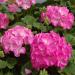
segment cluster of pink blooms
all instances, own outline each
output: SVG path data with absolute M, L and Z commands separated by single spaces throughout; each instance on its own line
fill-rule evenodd
M 4 3 L 8 1 L 9 0 L 0 0 L 0 3 Z
M 19 8 L 14 2 L 13 4 L 9 4 L 8 7 L 8 11 L 11 12 L 15 13 L 18 12 Z
M 25 46 L 24 48 L 23 46 L 27 44 L 31 44 L 33 40 L 33 36 L 34 37 L 32 32 L 30 31 L 32 30 L 28 30 L 30 29 L 23 27 L 25 26 L 20 26 L 18 25 L 6 31 L 5 33 L 0 39 L 1 46 L 3 47 L 5 53 L 9 53 L 10 51 L 13 52 L 16 57 L 19 57 L 21 53 L 22 54 L 25 54 L 26 52 Z
M 9 23 L 9 19 L 7 15 L 8 14 L 0 13 L 0 29 L 6 29 L 6 27 L 7 27 Z
M 1 38 L 0 36 L 0 45 L 1 45 L 3 49 L 5 54 L 12 52 L 13 52 L 16 57 L 18 57 L 22 54 L 25 54 L 26 52 L 26 48 L 24 46 L 28 44 L 30 44 L 31 48 L 31 55 L 30 55 L 32 66 L 36 69 L 47 68 L 53 66 L 59 67 L 59 68 L 63 69 L 67 64 L 69 59 L 70 59 L 72 52 L 72 48 L 70 44 L 66 41 L 65 37 L 62 36 L 62 38 L 60 35 L 53 31 L 51 31 L 48 33 L 41 33 L 37 34 L 34 36 L 31 30 L 23 26 L 17 25 L 16 26 L 12 28 L 7 30 Z M 55 6 L 47 6 L 46 12 L 42 12 L 41 15 L 41 21 L 43 21 L 48 20 L 49 24 L 51 23 L 52 25 L 56 27 L 59 26 L 63 28 L 64 29 L 68 29 L 72 28 L 72 27 L 74 20 L 74 15 L 69 11 L 67 7 Z M 15 0 L 16 2 L 17 3 L 9 4 L 8 5 L 8 11 L 11 12 L 16 13 L 19 9 L 19 7 L 21 7 L 26 10 L 27 9 L 29 9 L 32 5 L 36 3 L 36 0 Z M 0 29 L 6 29 L 9 23 L 9 19 L 7 15 L 8 14 L 0 13 Z M 8 0 L 0 0 L 0 3 L 6 2 Z
M 31 5 L 35 4 L 36 2 L 36 0 L 16 0 L 16 4 L 17 3 L 19 7 L 21 7 L 26 10 L 27 9 L 31 7 Z
M 46 12 L 42 12 L 41 16 L 41 20 L 44 21 L 46 19 L 48 19 L 49 23 L 53 23 L 51 24 L 56 27 L 59 26 L 65 29 L 71 29 L 72 26 L 74 21 L 74 17 L 72 13 L 70 12 L 69 11 L 67 7 L 55 6 L 47 6 Z
M 67 65 L 68 61 L 71 56 L 72 48 L 70 44 L 66 42 L 65 38 L 63 37 L 59 37 L 61 36 L 53 31 L 49 32 L 51 33 L 40 33 L 35 35 L 33 42 L 31 45 L 31 60 L 32 64 L 35 69 L 46 68 L 53 66 L 54 66 L 58 67 L 62 69 Z

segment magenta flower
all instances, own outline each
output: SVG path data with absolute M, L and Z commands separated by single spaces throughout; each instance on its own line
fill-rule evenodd
M 0 3 L 4 3 L 8 1 L 9 0 L 0 0 Z
M 13 3 L 14 4 L 9 4 L 8 7 L 8 11 L 11 12 L 15 13 L 18 12 L 19 9 L 17 5 Z
M 64 37 L 59 37 L 61 36 L 53 31 L 49 32 L 51 33 L 40 33 L 35 35 L 33 42 L 31 45 L 31 61 L 33 68 L 37 69 L 46 68 L 53 66 L 59 67 L 59 68 L 63 69 L 67 64 L 70 57 L 71 57 L 72 49 L 71 45 L 68 43 L 66 41 Z
M 36 3 L 36 0 L 16 0 L 16 2 L 18 5 L 19 6 L 26 10 L 27 8 L 28 10 L 31 6 L 32 5 Z
M 0 29 L 6 29 L 6 27 L 7 27 L 9 23 L 9 19 L 7 15 L 8 14 L 0 13 Z
M 31 30 L 28 29 L 23 26 L 20 26 L 18 25 L 14 27 L 5 32 L 5 33 L 1 38 L 0 40 L 1 44 L 2 48 L 3 47 L 5 53 L 9 53 L 10 51 L 13 52 L 16 57 L 19 57 L 21 53 L 22 54 L 25 54 L 26 52 L 25 46 L 24 48 L 23 46 L 27 44 L 31 44 L 33 40 L 33 35 L 31 31 Z
M 68 9 L 66 8 L 68 7 L 64 7 L 54 6 L 47 6 L 46 12 L 43 12 L 41 15 L 41 20 L 43 20 L 44 21 L 47 17 L 49 22 L 49 23 L 53 23 L 51 24 L 56 27 L 59 26 L 65 29 L 71 29 L 74 22 L 74 17 L 72 13 L 70 13 Z

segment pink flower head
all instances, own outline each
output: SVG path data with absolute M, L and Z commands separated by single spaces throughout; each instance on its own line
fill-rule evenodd
M 31 5 L 35 4 L 37 2 L 34 0 L 16 0 L 16 2 L 18 5 L 19 6 L 26 10 L 27 9 L 31 7 Z
M 49 32 L 51 33 L 40 33 L 35 35 L 33 42 L 31 45 L 31 61 L 33 68 L 37 69 L 46 68 L 53 66 L 54 66 L 58 67 L 62 69 L 67 65 L 68 61 L 71 56 L 72 48 L 70 44 L 66 42 L 65 38 L 63 37 L 59 37 L 61 36 L 53 31 Z
M 4 3 L 8 1 L 9 0 L 0 0 L 0 3 Z
M 47 17 L 46 14 L 47 13 L 42 12 L 41 15 L 41 21 L 45 21 L 46 17 Z
M 46 18 L 46 17 L 49 19 L 50 22 L 49 23 L 52 23 L 52 25 L 56 27 L 57 26 L 63 27 L 64 29 L 71 29 L 74 22 L 74 17 L 73 14 L 69 12 L 68 8 L 67 7 L 59 7 L 59 6 L 47 6 L 46 12 L 44 13 L 45 15 L 44 17 L 42 16 L 41 20 L 43 18 Z M 43 20 L 43 21 L 45 21 Z M 42 14 L 41 14 L 42 15 Z
M 7 15 L 8 14 L 0 13 L 0 29 L 6 29 L 6 27 L 7 27 L 9 23 L 9 19 Z
M 32 43 L 33 39 L 33 35 L 31 31 L 32 30 L 28 30 L 30 29 L 23 27 L 25 26 L 20 26 L 18 25 L 14 27 L 5 32 L 5 33 L 1 38 L 0 40 L 1 44 L 2 48 L 3 47 L 5 53 L 9 53 L 10 51 L 13 52 L 16 57 L 19 57 L 21 53 L 22 54 L 25 54 L 26 52 L 25 46 L 24 48 L 23 45 L 30 44 Z
M 8 11 L 11 12 L 16 13 L 19 9 L 17 5 L 13 3 L 14 4 L 9 4 L 8 7 Z

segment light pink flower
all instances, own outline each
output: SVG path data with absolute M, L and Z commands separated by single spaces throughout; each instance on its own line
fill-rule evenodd
M 23 46 L 27 44 L 31 44 L 33 40 L 33 35 L 31 31 L 31 30 L 28 29 L 23 26 L 20 26 L 18 25 L 14 27 L 5 32 L 5 33 L 1 38 L 0 40 L 1 44 L 2 48 L 3 47 L 5 53 L 9 53 L 10 51 L 13 52 L 16 57 L 19 57 L 21 53 L 22 54 L 25 54 L 26 52 L 25 46 L 24 48 Z
M 9 23 L 9 19 L 7 15 L 8 14 L 0 13 L 0 29 L 6 29 L 6 27 L 7 27 Z
M 72 13 L 70 13 L 67 7 L 53 6 L 47 6 L 46 12 L 44 14 L 46 15 L 42 16 L 43 12 L 41 15 L 41 20 L 45 21 L 44 20 L 46 18 L 46 16 L 49 20 L 48 19 L 49 23 L 53 23 L 51 24 L 56 27 L 59 26 L 65 29 L 71 29 L 74 22 L 74 17 Z M 43 18 L 44 18 L 44 19 L 43 19 Z
M 16 2 L 18 5 L 19 6 L 26 10 L 27 9 L 31 7 L 31 5 L 32 5 L 36 3 L 36 0 L 16 0 Z
M 47 17 L 46 14 L 47 13 L 42 12 L 41 15 L 41 20 L 42 22 L 45 21 L 46 17 Z
M 4 3 L 8 1 L 9 0 L 0 0 L 0 3 Z
M 31 45 L 31 61 L 33 68 L 37 69 L 46 68 L 53 66 L 59 67 L 59 68 L 63 69 L 67 64 L 70 57 L 71 57 L 72 49 L 71 45 L 68 43 L 66 41 L 64 37 L 59 37 L 61 36 L 53 31 L 49 32 L 51 33 L 40 33 L 35 35 L 33 42 Z
M 15 13 L 18 12 L 19 8 L 16 4 L 12 3 L 14 4 L 9 4 L 8 7 L 8 11 L 11 12 Z

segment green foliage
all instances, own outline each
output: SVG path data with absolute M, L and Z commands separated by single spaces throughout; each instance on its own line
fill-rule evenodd
M 72 53 L 72 57 L 70 61 L 71 62 L 75 64 L 75 50 L 73 50 Z
M 3 51 L 0 51 L 0 57 L 4 57 L 5 56 Z
M 10 20 L 14 20 L 14 15 L 11 13 L 7 13 Z
M 0 69 L 3 69 L 7 67 L 10 69 L 13 69 L 17 63 L 17 60 L 14 58 L 7 58 L 6 61 L 2 60 L 0 60 Z
M 2 60 L 0 60 L 0 69 L 3 69 L 7 67 L 7 62 Z
M 75 36 L 71 34 L 65 34 L 66 40 L 71 43 L 71 44 L 75 46 Z
M 34 22 L 32 26 L 35 28 L 40 29 L 41 31 L 42 25 L 42 24 L 38 22 Z
M 3 73 L 4 72 L 0 71 L 0 75 L 3 75 Z
M 41 70 L 39 75 L 48 75 L 48 72 L 44 69 L 42 70 Z
M 6 63 L 7 61 L 7 67 L 10 69 L 15 68 L 13 67 L 17 64 L 17 60 L 14 58 L 7 58 Z
M 13 73 L 9 71 L 10 72 L 8 72 L 5 74 L 3 75 L 13 75 Z
M 36 20 L 34 17 L 28 15 L 26 16 L 25 17 L 21 19 L 23 23 L 24 23 L 28 25 L 32 25 Z
M 0 4 L 0 11 L 3 12 L 7 12 L 7 10 L 6 3 L 4 4 Z
M 67 75 L 75 75 L 75 64 L 70 62 L 68 66 L 63 70 L 62 74 Z

